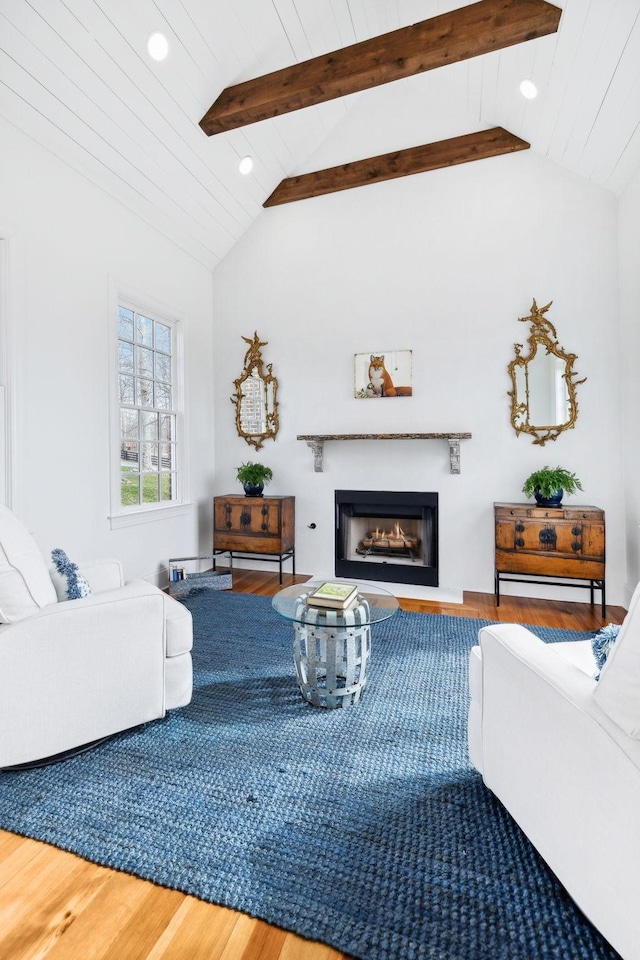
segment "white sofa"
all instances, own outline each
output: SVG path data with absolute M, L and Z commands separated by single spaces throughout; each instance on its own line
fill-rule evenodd
M 188 704 L 192 693 L 192 620 L 188 609 L 145 580 L 124 583 L 120 563 L 112 560 L 78 564 L 92 592 L 81 599 L 66 600 L 66 581 L 49 571 L 30 534 L 10 512 L 0 506 L 0 621 L 0 690 L 0 768 L 45 759 L 164 715 L 166 710 Z
M 470 654 L 469 756 L 488 786 L 514 818 L 585 915 L 626 960 L 640 959 L 640 748 L 640 590 L 638 586 L 617 639 L 597 681 L 597 670 L 590 640 L 545 644 L 527 629 L 517 624 L 497 624 L 480 630 L 479 643 Z

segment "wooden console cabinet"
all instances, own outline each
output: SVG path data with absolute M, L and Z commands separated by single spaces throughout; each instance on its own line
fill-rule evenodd
M 535 505 L 514 503 L 495 503 L 495 587 L 496 605 L 500 603 L 500 582 L 550 583 L 546 578 L 558 578 L 556 585 L 582 587 L 587 585 L 563 582 L 567 580 L 588 580 L 592 605 L 594 601 L 594 588 L 601 591 L 602 617 L 605 618 L 605 516 L 602 510 L 593 506 L 563 506 L 556 508 L 546 508 Z
M 253 555 L 257 559 L 279 562 L 279 579 L 282 584 L 282 562 L 287 559 L 292 559 L 292 572 L 295 576 L 295 500 L 294 496 L 272 497 L 249 497 L 242 495 L 226 495 L 213 498 L 214 521 L 213 538 L 214 554 L 229 553 L 231 566 L 235 555 Z

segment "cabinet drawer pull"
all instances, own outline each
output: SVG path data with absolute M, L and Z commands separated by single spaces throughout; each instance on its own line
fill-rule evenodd
M 515 528 L 517 532 L 523 532 L 525 528 L 523 524 L 521 523 L 517 523 Z
M 224 507 L 226 513 L 229 514 L 230 514 L 232 509 L 231 505 L 227 503 Z
M 251 523 L 251 516 L 249 513 L 245 512 L 241 514 L 240 520 L 241 524 L 246 526 L 247 525 Z
M 523 547 L 525 542 L 523 538 L 517 538 L 515 541 L 516 546 L 521 547 Z
M 227 520 L 225 524 L 226 528 L 228 529 L 232 527 L 232 522 L 229 520 Z
M 267 516 L 268 512 L 268 508 L 267 506 L 263 506 L 261 510 L 261 512 L 263 516 Z
M 542 544 L 552 544 L 556 542 L 557 536 L 555 528 L 551 527 L 552 528 L 544 528 L 540 531 L 539 535 L 539 539 Z
M 261 524 L 261 528 L 263 531 L 267 531 L 268 529 L 268 525 L 267 523 L 263 523 Z
M 573 550 L 577 552 L 581 550 L 582 546 L 580 542 L 573 542 L 571 546 Z
M 582 530 L 580 527 L 576 527 L 574 526 L 571 531 L 573 535 L 577 537 L 581 536 Z

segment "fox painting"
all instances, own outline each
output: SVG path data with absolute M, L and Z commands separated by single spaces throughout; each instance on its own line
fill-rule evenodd
M 389 397 L 412 396 L 412 387 L 408 385 L 395 385 L 392 378 L 385 365 L 385 356 L 370 354 L 368 366 L 368 378 L 364 393 L 358 391 L 355 396 L 378 397 Z

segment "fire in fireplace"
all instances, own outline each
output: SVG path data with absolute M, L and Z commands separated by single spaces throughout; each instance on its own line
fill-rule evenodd
M 356 549 L 356 553 L 366 556 L 372 553 L 383 553 L 389 556 L 397 556 L 399 550 L 414 558 L 414 552 L 418 547 L 420 539 L 405 532 L 397 521 L 390 531 L 381 530 L 378 526 L 363 538 L 361 547 Z
M 434 586 L 438 586 L 438 494 L 429 492 L 404 492 L 339 490 L 335 492 L 336 514 L 335 545 L 335 576 Z

